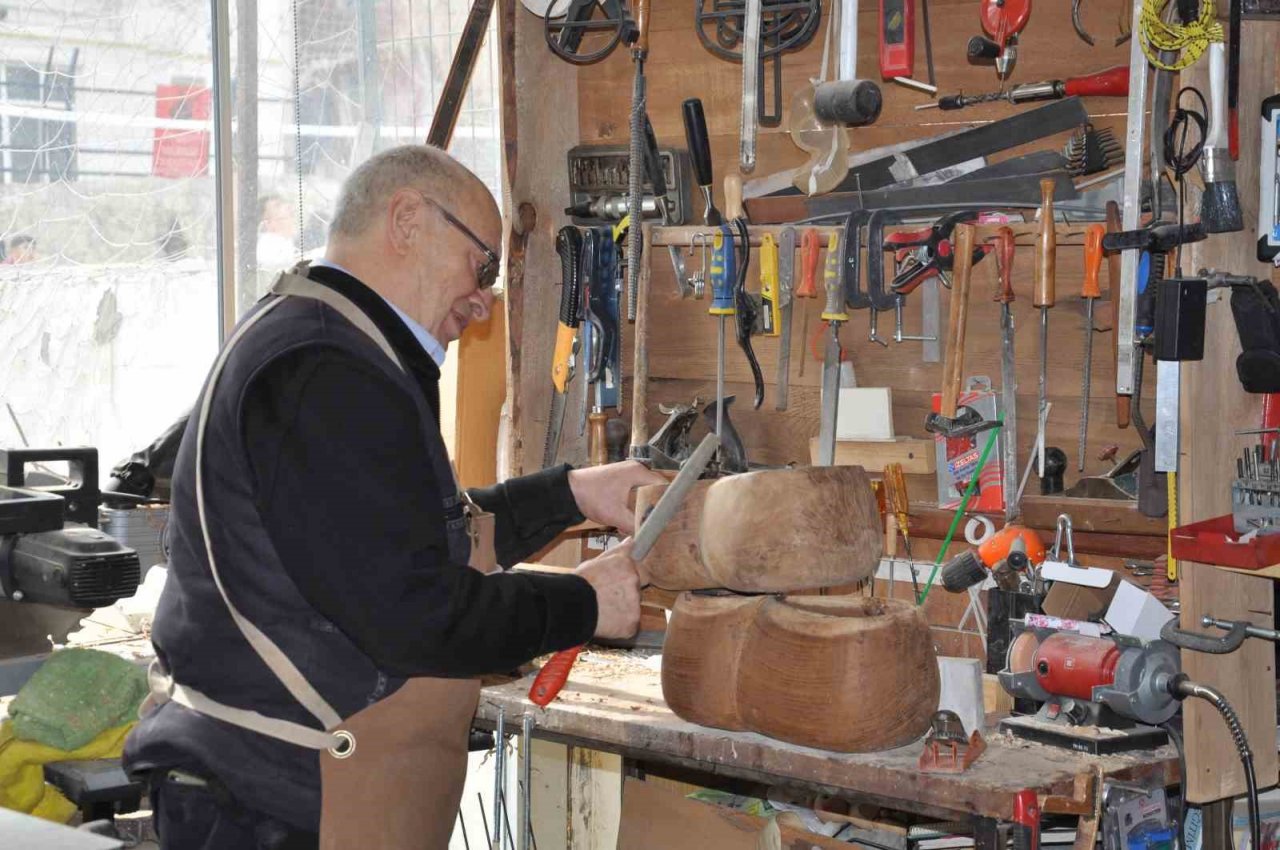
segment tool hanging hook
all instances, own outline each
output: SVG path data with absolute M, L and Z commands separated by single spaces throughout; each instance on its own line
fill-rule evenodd
M 1091 46 L 1095 46 L 1095 41 L 1091 35 L 1084 29 L 1081 19 L 1081 10 L 1082 0 L 1073 0 L 1071 18 L 1073 26 L 1078 36 L 1085 42 Z

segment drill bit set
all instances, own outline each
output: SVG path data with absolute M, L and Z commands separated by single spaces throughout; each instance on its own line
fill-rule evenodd
M 1236 460 L 1237 478 L 1232 483 L 1232 513 L 1236 532 L 1242 534 L 1255 531 L 1259 534 L 1271 534 L 1280 532 L 1280 462 L 1276 454 L 1276 441 L 1272 440 L 1266 452 L 1260 444 L 1245 449 Z

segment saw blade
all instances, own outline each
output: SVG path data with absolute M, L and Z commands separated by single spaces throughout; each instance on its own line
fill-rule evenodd
M 567 400 L 568 392 L 564 393 L 553 393 L 549 423 L 545 441 L 542 468 L 546 469 L 554 465 L 559 452 L 561 437 L 567 406 Z

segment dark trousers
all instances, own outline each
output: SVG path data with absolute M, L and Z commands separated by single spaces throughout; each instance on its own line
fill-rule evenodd
M 153 822 L 163 850 L 315 850 L 318 846 L 318 834 L 296 830 L 261 813 L 240 805 L 213 780 L 200 779 L 173 771 L 159 772 L 152 780 L 150 797 L 153 813 Z

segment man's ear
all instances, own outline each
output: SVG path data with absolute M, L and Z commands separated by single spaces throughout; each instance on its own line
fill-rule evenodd
M 387 218 L 388 241 L 397 256 L 406 256 L 411 249 L 414 238 L 425 225 L 425 204 L 418 194 L 408 189 L 402 189 L 394 193 L 389 206 Z

